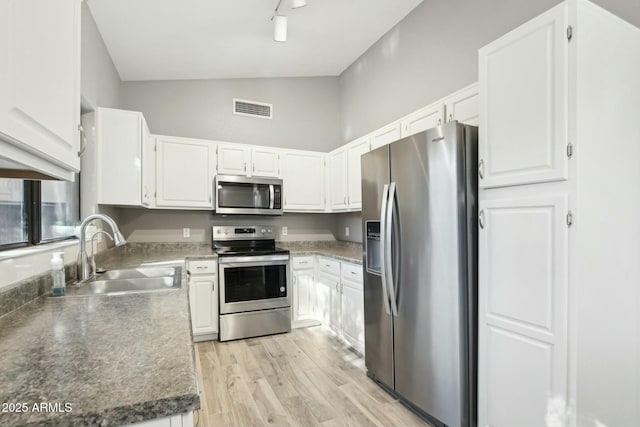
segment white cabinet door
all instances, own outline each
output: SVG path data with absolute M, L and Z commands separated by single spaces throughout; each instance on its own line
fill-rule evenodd
M 293 271 L 293 320 L 294 324 L 309 321 L 315 319 L 315 314 L 314 310 L 315 304 L 315 291 L 313 269 Z
M 252 166 L 251 171 L 251 176 L 262 177 L 268 177 L 277 178 L 281 176 L 280 154 L 280 150 L 272 148 L 260 147 L 255 147 L 251 149 L 251 162 Z
M 567 20 L 567 4 L 563 3 L 479 50 L 480 105 L 479 148 L 480 187 L 485 188 L 568 179 L 568 159 L 566 155 L 567 137 L 567 119 L 566 115 L 568 43 L 566 36 Z
M 213 181 L 215 166 L 215 144 L 208 141 L 184 138 L 157 136 L 156 140 L 157 146 L 157 195 L 156 206 L 163 207 L 203 208 L 209 209 L 213 207 L 212 199 Z
M 217 148 L 217 173 L 227 175 L 240 175 L 249 176 L 249 171 L 248 166 L 250 159 L 251 150 L 249 146 L 241 144 L 225 143 L 218 143 Z
M 47 167 L 42 162 L 54 164 L 61 178 L 68 179 L 80 168 L 79 151 L 80 97 L 80 38 L 81 2 L 77 0 L 42 1 L 30 0 L 0 0 L 0 25 L 3 29 L 0 33 L 0 133 L 9 144 L 0 144 L 2 154 L 10 158 L 16 148 L 24 150 L 23 155 L 15 151 L 16 160 L 34 165 L 37 170 L 40 166 Z M 65 176 L 64 170 L 72 172 Z
M 401 122 L 394 122 L 370 134 L 371 146 L 371 150 L 378 148 L 384 145 L 387 145 L 401 138 Z
M 450 96 L 445 99 L 445 109 L 448 122 L 455 120 L 461 123 L 476 126 L 479 124 L 479 97 L 478 84 L 476 83 Z
M 493 199 L 480 202 L 479 259 L 479 426 L 527 426 L 557 425 L 548 416 L 562 418 L 563 405 L 567 403 L 568 364 L 567 347 L 568 299 L 568 227 L 566 223 L 568 204 L 566 196 L 553 194 L 514 199 Z
M 342 333 L 344 338 L 354 347 L 360 351 L 364 350 L 364 300 L 362 283 L 352 282 L 342 279 L 342 298 L 341 302 L 342 324 Z
M 335 286 L 338 279 L 334 279 L 327 275 L 319 273 L 316 283 L 316 305 L 315 316 L 318 321 L 327 326 L 330 324 L 331 316 L 331 291 Z
M 143 122 L 142 114 L 138 112 L 104 108 L 98 108 L 96 112 L 97 150 L 97 188 L 98 194 L 97 203 L 102 204 L 129 206 L 139 206 L 143 203 L 141 199 L 142 189 L 142 150 Z
M 142 117 L 142 205 L 149 207 L 153 207 L 155 204 L 155 196 L 156 186 L 155 182 L 156 178 L 156 146 L 155 137 L 151 137 L 146 121 Z
M 201 276 L 195 275 L 191 275 L 189 279 L 189 296 L 191 311 L 192 329 L 194 335 L 210 334 L 218 332 L 218 300 L 217 275 L 205 275 Z
M 362 203 L 361 178 L 361 156 L 370 151 L 371 147 L 370 141 L 368 137 L 366 137 L 355 141 L 347 146 L 348 150 L 348 195 L 347 200 L 349 209 L 361 209 Z
M 324 182 L 325 184 L 325 154 L 323 153 L 292 150 L 284 150 L 284 176 L 283 180 L 284 194 L 284 210 L 293 211 L 323 211 L 324 209 L 326 196 Z
M 438 102 L 423 108 L 409 115 L 401 120 L 401 137 L 403 138 L 435 127 L 443 123 L 444 105 Z
M 331 210 L 346 210 L 348 206 L 348 152 L 345 146 L 335 150 L 328 154 L 328 159 L 330 167 L 331 205 Z

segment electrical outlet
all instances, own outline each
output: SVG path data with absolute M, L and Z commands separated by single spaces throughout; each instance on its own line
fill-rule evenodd
M 190 228 L 183 228 L 183 238 L 189 238 L 190 236 Z
M 350 228 L 348 226 L 346 227 L 345 228 L 345 236 L 348 237 L 349 237 L 350 232 Z
M 288 228 L 287 226 L 283 226 L 281 231 L 281 235 L 284 236 L 288 235 Z

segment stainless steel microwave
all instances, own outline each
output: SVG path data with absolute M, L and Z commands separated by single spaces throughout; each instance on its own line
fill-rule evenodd
M 248 177 L 229 175 L 217 175 L 214 184 L 215 188 L 215 211 L 219 214 L 249 214 L 272 215 L 282 215 L 283 211 L 282 202 L 283 181 L 280 179 Z

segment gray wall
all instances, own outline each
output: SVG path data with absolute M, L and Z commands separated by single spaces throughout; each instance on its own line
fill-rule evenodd
M 282 216 L 275 217 L 253 216 L 228 216 L 214 215 L 209 211 L 173 211 L 120 208 L 117 213 L 120 220 L 120 229 L 128 240 L 132 242 L 211 242 L 211 226 L 216 225 L 269 225 L 275 227 L 277 235 L 277 240 L 287 241 L 312 240 L 334 240 L 334 232 L 336 221 L 335 215 L 329 214 L 301 214 L 287 213 Z M 190 228 L 191 238 L 183 238 L 183 229 L 186 227 Z M 281 236 L 281 226 L 288 226 L 288 236 Z
M 92 110 L 99 106 L 118 108 L 119 102 L 120 78 L 94 21 L 86 2 L 82 3 L 81 61 L 81 88 L 83 112 Z
M 340 79 L 342 141 L 346 142 L 370 132 L 442 97 L 478 80 L 477 50 L 481 47 L 560 2 L 559 0 L 457 0 L 425 0 L 421 4 L 344 71 Z M 634 24 L 640 27 L 640 0 L 596 0 L 597 3 Z
M 311 77 L 307 78 L 230 79 L 171 81 L 123 82 L 121 86 L 121 108 L 142 111 L 147 120 L 152 133 L 291 148 L 327 151 L 339 145 L 340 111 L 339 81 L 337 77 Z M 233 98 L 237 98 L 273 104 L 273 120 L 240 116 L 232 113 Z
M 360 243 L 362 242 L 362 219 L 361 212 L 351 212 L 349 213 L 344 213 L 334 214 L 336 223 L 335 222 L 334 235 L 337 240 L 349 241 Z M 349 236 L 346 235 L 345 227 L 349 227 Z

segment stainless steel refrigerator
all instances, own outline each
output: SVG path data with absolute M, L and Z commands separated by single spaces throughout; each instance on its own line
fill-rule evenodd
M 365 245 L 364 265 L 365 343 L 365 359 L 368 375 L 414 410 L 434 424 L 455 427 L 476 426 L 477 300 L 477 128 L 453 122 L 400 140 L 362 156 L 363 233 Z

